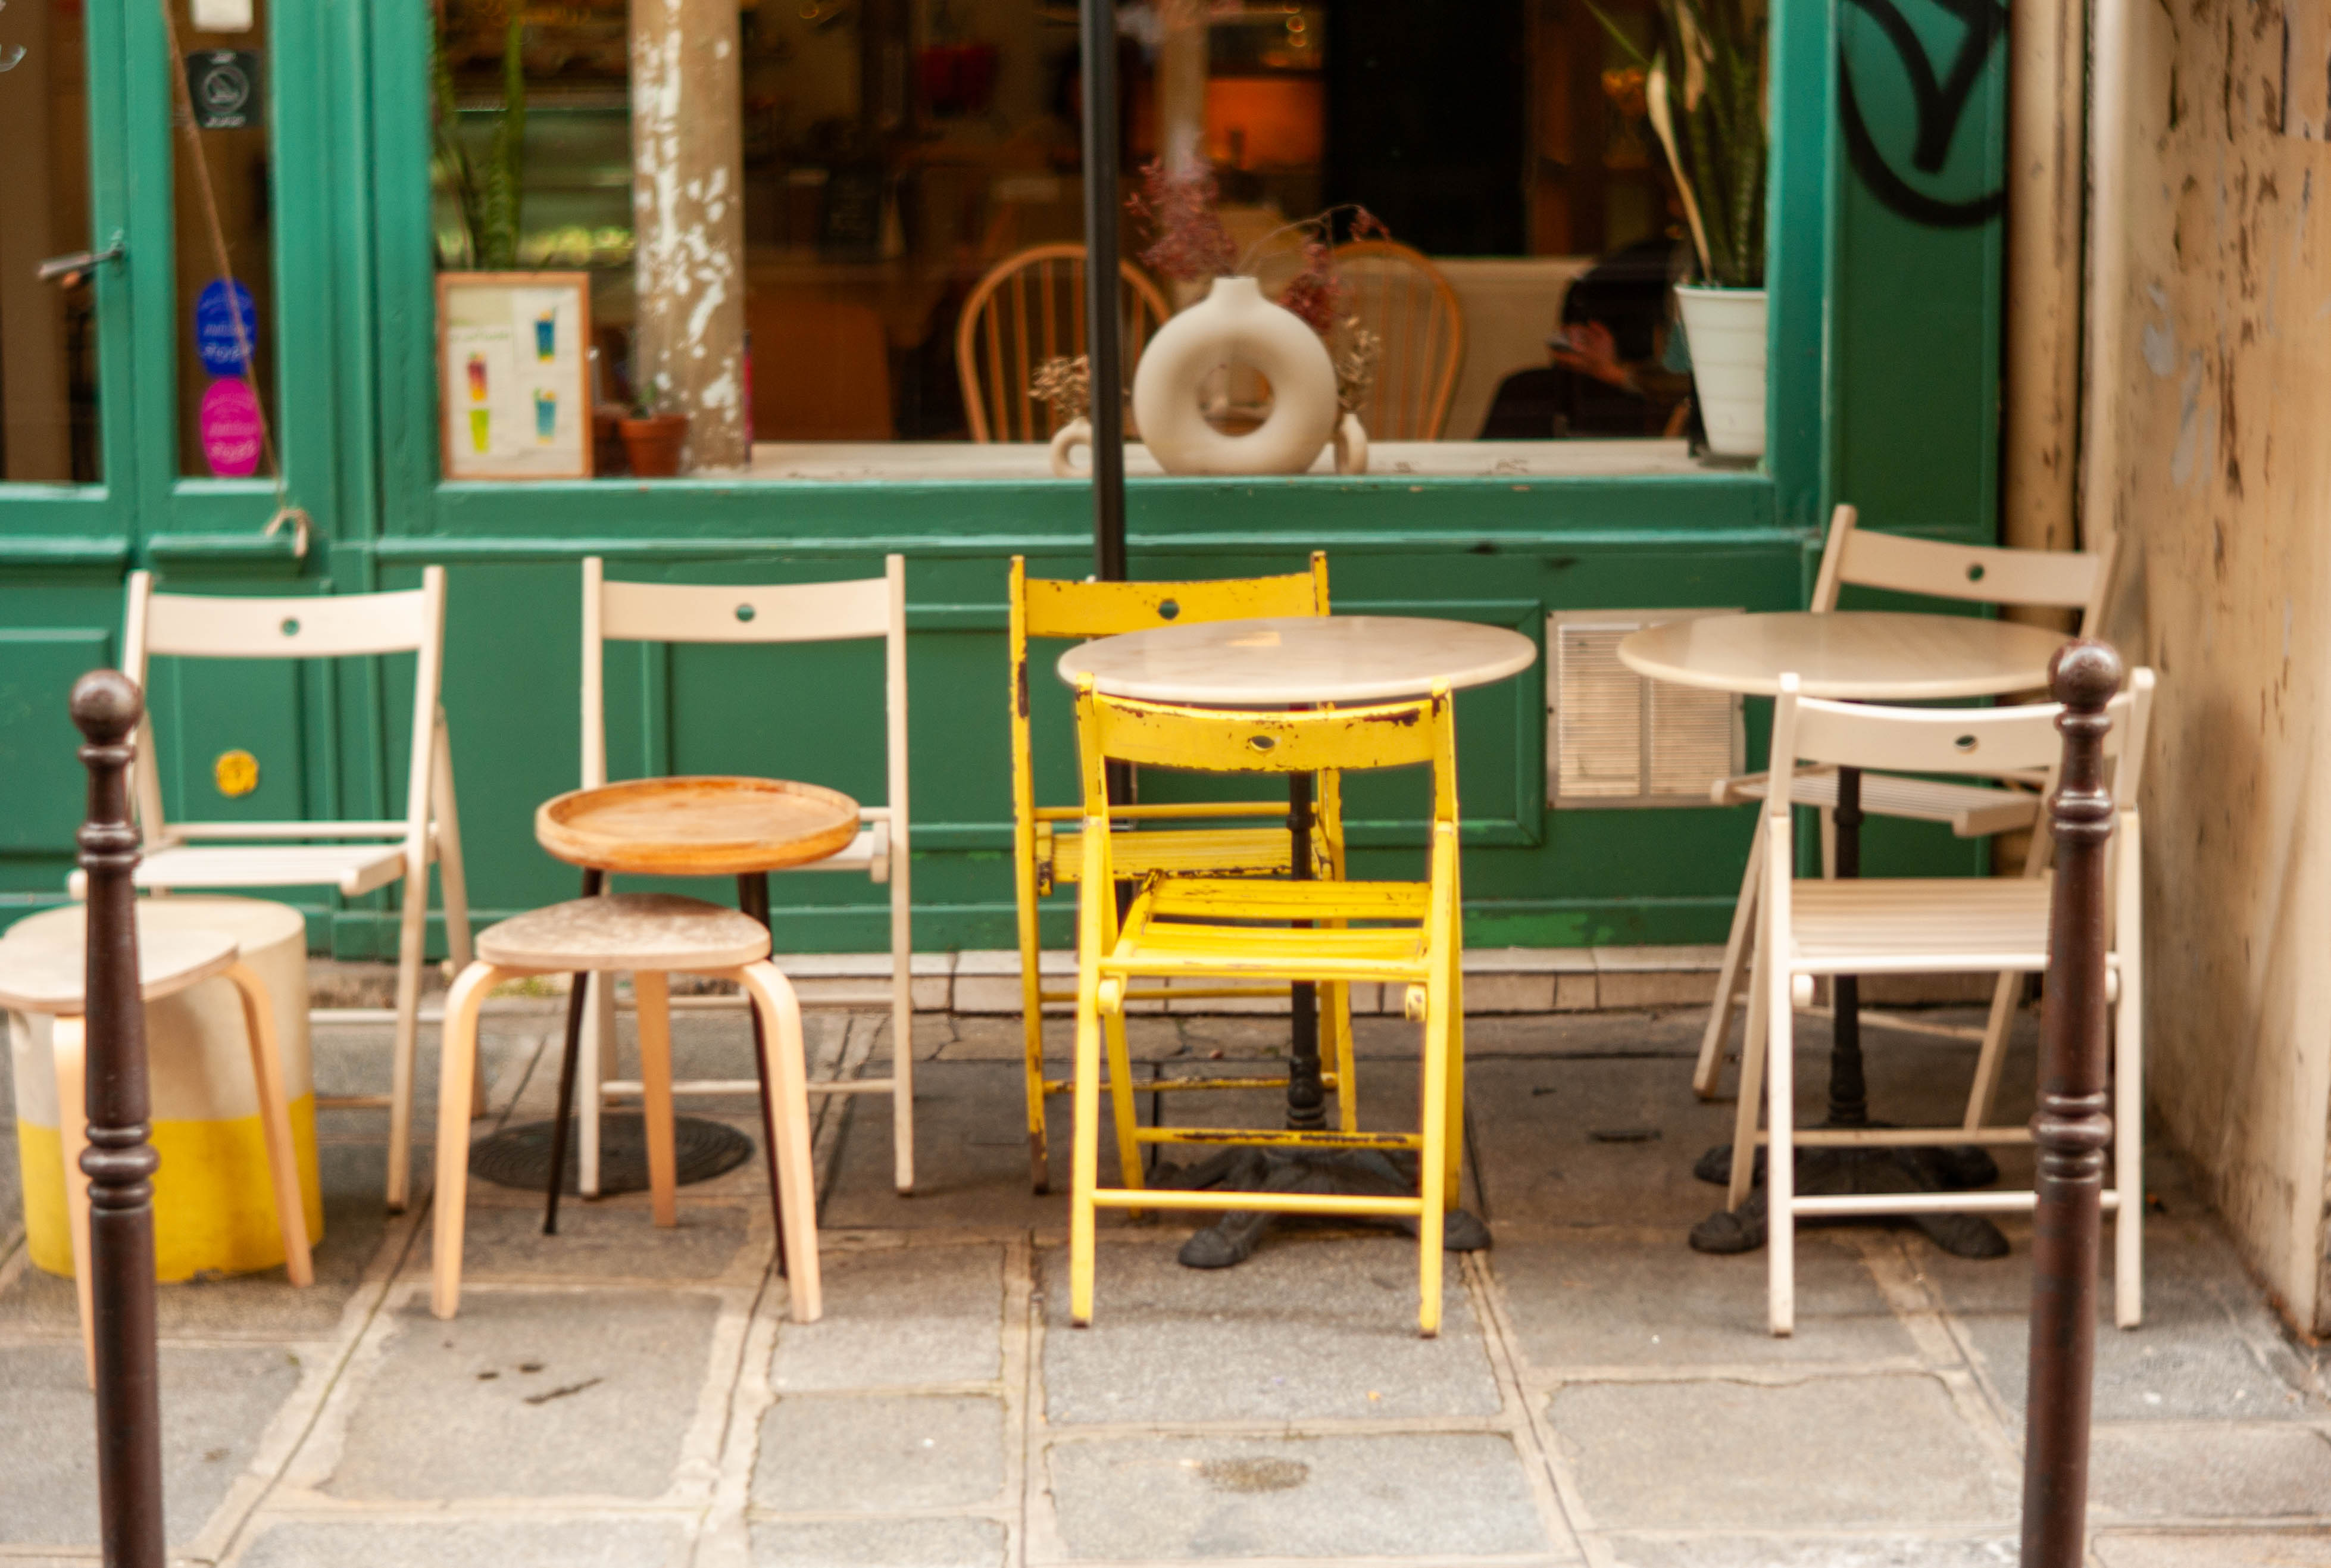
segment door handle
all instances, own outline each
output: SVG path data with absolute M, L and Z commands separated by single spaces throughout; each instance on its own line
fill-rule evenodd
M 126 252 L 124 237 L 117 233 L 107 249 L 100 252 L 83 252 L 49 259 L 40 262 L 38 269 L 38 280 L 44 282 L 57 282 L 67 288 L 77 287 L 87 274 L 100 264 L 117 262 L 124 259 Z

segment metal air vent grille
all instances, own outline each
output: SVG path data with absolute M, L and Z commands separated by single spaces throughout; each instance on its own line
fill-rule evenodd
M 1728 610 L 1624 612 L 1558 612 L 1548 617 L 1546 642 L 1554 667 L 1548 688 L 1548 799 L 1554 806 L 1607 807 L 1706 804 L 1713 780 L 1741 770 L 1743 747 L 1739 698 L 1643 680 L 1619 660 L 1616 647 L 1625 636 L 1645 626 L 1702 614 L 1739 613 Z

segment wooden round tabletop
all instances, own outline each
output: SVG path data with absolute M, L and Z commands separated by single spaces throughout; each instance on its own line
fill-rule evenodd
M 566 793 L 542 803 L 536 815 L 537 838 L 546 851 L 572 864 L 623 874 L 690 876 L 737 875 L 779 870 L 824 860 L 850 843 L 861 829 L 858 803 L 836 791 L 799 782 L 733 776 L 683 776 L 631 781 Z
M 1067 650 L 1057 662 L 1060 678 L 1070 685 L 1088 673 L 1103 694 L 1148 700 L 1226 707 L 1259 707 L 1371 701 L 1418 696 L 1442 683 L 1454 689 L 1500 680 L 1527 668 L 1537 657 L 1535 642 L 1514 631 L 1479 623 L 1437 619 L 1356 615 L 1246 619 L 1168 626 L 1099 639 Z
M 2063 632 L 2012 622 L 1964 616 L 1889 612 L 1789 612 L 1697 616 L 1661 623 L 1632 633 L 1619 642 L 1618 656 L 1630 669 L 1648 678 L 1690 687 L 1760 696 L 1777 695 L 1783 674 L 1796 673 L 1805 696 L 1840 700 L 1908 701 L 1995 696 L 2045 688 L 2050 660 L 2068 639 Z

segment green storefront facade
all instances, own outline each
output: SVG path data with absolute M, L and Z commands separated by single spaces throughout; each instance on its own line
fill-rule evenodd
M 698 581 L 804 580 L 875 575 L 887 551 L 908 557 L 918 947 L 933 951 L 1011 945 L 1004 583 L 1012 554 L 1043 575 L 1089 571 L 1089 492 L 1078 482 L 626 481 L 458 484 L 439 479 L 429 167 L 429 7 L 403 0 L 275 6 L 264 49 L 273 189 L 275 423 L 290 492 L 318 529 L 306 558 L 261 532 L 275 504 L 263 481 L 180 479 L 177 357 L 191 351 L 174 284 L 169 47 L 147 0 L 87 0 L 92 248 L 123 247 L 95 276 L 102 485 L 0 484 L 0 924 L 61 899 L 81 799 L 63 694 L 74 675 L 119 657 L 124 575 L 146 567 L 175 591 L 298 594 L 411 585 L 429 564 L 450 571 L 445 688 L 471 895 L 480 920 L 572 894 L 573 874 L 534 847 L 532 808 L 577 780 L 578 560 L 599 553 L 620 575 Z M 1781 0 L 1774 6 L 1770 438 L 1762 467 L 1633 476 L 1135 480 L 1129 497 L 1132 573 L 1159 579 L 1292 570 L 1312 548 L 1327 551 L 1339 610 L 1479 619 L 1539 636 L 1554 611 L 1803 604 L 1828 507 L 1851 499 L 1870 526 L 1968 540 L 1995 538 L 2004 10 L 1909 0 Z M 1746 850 L 1746 817 L 1720 809 L 1549 810 L 1544 667 L 1460 701 L 1470 943 L 1538 946 L 1721 941 Z M 168 805 L 213 817 L 393 816 L 402 810 L 407 660 L 347 660 L 333 668 L 164 662 L 152 679 Z M 781 656 L 736 649 L 629 650 L 609 660 L 612 770 L 756 773 L 811 778 L 880 798 L 879 652 L 842 645 Z M 796 878 L 777 889 L 779 950 L 876 950 L 887 945 L 882 889 L 847 879 Z M 302 892 L 317 948 L 350 959 L 394 954 L 394 908 Z M 1417 844 L 1422 786 L 1387 778 L 1356 792 L 1354 839 L 1393 868 Z M 1982 867 L 1980 852 L 1941 833 L 1887 824 L 1873 832 L 1870 864 Z M 1038 740 L 1051 794 L 1071 797 L 1065 699 L 1048 689 Z M 258 790 L 222 799 L 209 760 L 236 747 L 260 759 Z M 1061 898 L 1045 935 L 1066 943 L 1070 902 Z M 1760 755 L 1762 712 L 1749 705 L 1748 755 Z

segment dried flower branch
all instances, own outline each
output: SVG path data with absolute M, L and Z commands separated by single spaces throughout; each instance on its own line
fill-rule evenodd
M 1346 413 L 1357 413 L 1368 398 L 1383 353 L 1382 337 L 1360 324 L 1356 317 L 1346 318 L 1344 347 L 1333 356 L 1339 408 Z
M 1127 210 L 1150 226 L 1153 241 L 1141 253 L 1141 259 L 1152 271 L 1176 281 L 1197 281 L 1232 274 L 1239 269 L 1237 246 L 1217 214 L 1218 184 L 1210 167 L 1201 165 L 1186 170 L 1169 170 L 1161 160 L 1153 160 L 1142 169 L 1143 191 L 1127 198 Z
M 1046 360 L 1038 369 L 1030 388 L 1031 394 L 1050 406 L 1056 426 L 1089 415 L 1090 404 L 1090 373 L 1088 356 L 1079 356 L 1072 358 L 1058 356 Z

